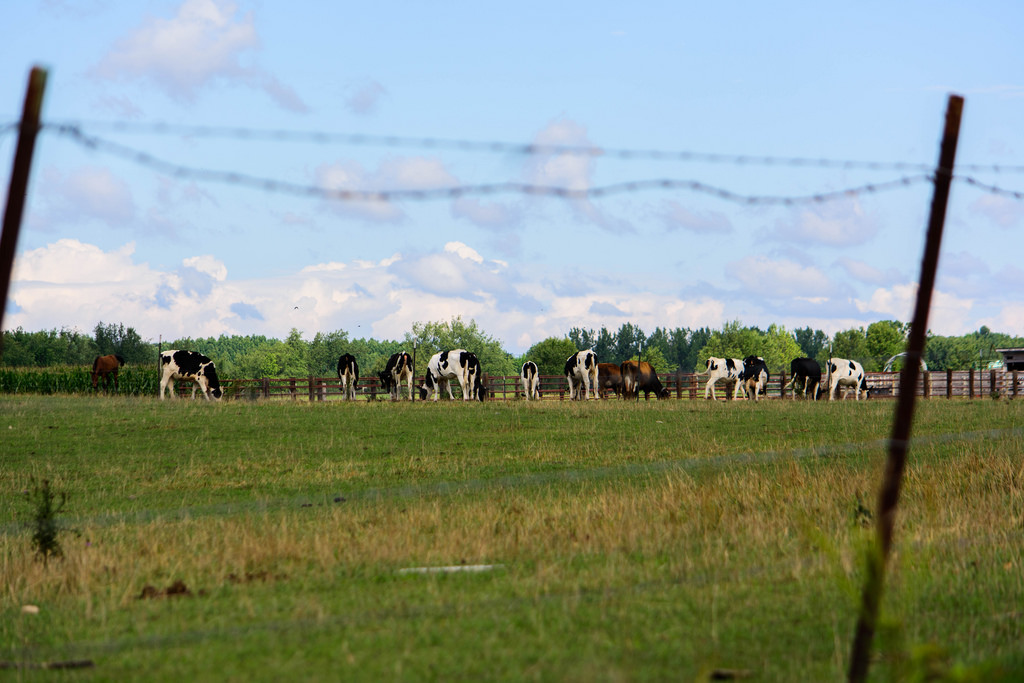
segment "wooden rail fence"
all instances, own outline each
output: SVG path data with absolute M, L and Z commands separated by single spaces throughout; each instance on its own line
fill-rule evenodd
M 977 370 L 955 371 L 923 372 L 915 390 L 922 398 L 1015 398 L 1024 393 L 1024 376 L 1015 371 Z M 341 387 L 337 377 L 302 377 L 222 380 L 222 387 L 225 397 L 236 399 L 305 399 L 310 401 L 341 400 Z M 691 373 L 661 373 L 658 377 L 675 399 L 703 399 L 707 377 Z M 871 398 L 895 398 L 901 394 L 900 377 L 898 372 L 866 372 Z M 484 382 L 488 389 L 488 400 L 514 400 L 522 396 L 519 376 L 484 376 Z M 560 376 L 541 376 L 540 381 L 541 400 L 568 400 L 566 380 Z M 378 377 L 360 378 L 357 397 L 361 400 L 386 400 L 390 397 L 380 386 Z M 785 372 L 770 376 L 764 399 L 793 398 L 793 392 L 784 388 L 790 379 Z M 721 379 L 714 386 L 718 400 L 728 400 L 732 393 Z M 190 396 L 191 383 L 178 382 L 177 391 L 180 396 Z M 415 400 L 419 400 L 418 388 L 423 382 L 423 377 L 417 377 L 414 383 Z M 455 383 L 452 394 L 461 399 L 459 388 Z M 602 398 L 616 398 L 609 392 L 602 392 Z M 405 387 L 399 395 L 407 399 Z

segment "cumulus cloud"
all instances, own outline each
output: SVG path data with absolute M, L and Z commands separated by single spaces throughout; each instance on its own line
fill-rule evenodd
M 542 186 L 548 186 L 580 191 L 592 188 L 596 167 L 595 156 L 556 151 L 530 157 L 525 169 L 526 182 Z M 563 118 L 550 123 L 535 136 L 533 144 L 539 147 L 597 147 L 590 141 L 585 127 L 573 121 Z M 588 199 L 572 199 L 569 203 L 577 219 L 587 222 L 613 233 L 632 233 L 636 230 L 630 223 L 606 213 Z
M 291 111 L 305 112 L 308 108 L 294 90 L 263 69 L 243 64 L 243 56 L 259 48 L 260 42 L 252 13 L 239 15 L 235 4 L 221 0 L 184 0 L 173 18 L 149 17 L 136 29 L 119 40 L 94 68 L 93 72 L 97 77 L 110 80 L 137 80 L 152 83 L 173 99 L 187 103 L 194 102 L 201 91 L 219 83 L 239 84 L 261 90 L 280 106 Z
M 787 218 L 778 220 L 775 225 L 767 234 L 767 238 L 787 243 L 811 244 L 838 247 L 846 247 L 864 244 L 872 240 L 878 232 L 879 227 L 877 219 L 867 215 L 858 199 L 852 199 L 819 204 L 796 210 Z
M 66 172 L 50 167 L 43 171 L 43 181 L 40 185 L 40 193 L 43 203 L 39 220 L 45 224 L 69 221 L 80 222 L 84 219 L 95 219 L 114 227 L 125 227 L 135 219 L 137 211 L 131 190 L 125 182 L 103 167 L 85 166 Z
M 985 194 L 968 207 L 974 212 L 984 217 L 993 224 L 1000 228 L 1009 229 L 1016 227 L 1024 221 L 1024 203 L 999 195 Z
M 918 287 L 917 283 L 906 283 L 887 288 L 877 288 L 867 300 L 854 299 L 857 309 L 871 319 L 890 319 L 908 321 L 913 317 Z M 971 330 L 969 319 L 975 303 L 972 299 L 965 299 L 937 289 L 933 291 L 928 328 L 938 334 L 963 334 Z
M 439 160 L 421 157 L 405 157 L 385 161 L 376 170 L 370 171 L 357 162 L 348 161 L 321 165 L 315 170 L 316 182 L 323 189 L 334 192 L 376 192 L 392 190 L 424 190 L 458 186 L 458 180 L 447 171 Z M 340 198 L 328 201 L 327 207 L 339 214 L 372 222 L 399 222 L 405 218 L 405 214 L 395 202 L 379 200 L 351 200 Z
M 893 284 L 900 279 L 900 274 L 893 269 L 882 270 L 863 261 L 844 257 L 836 260 L 836 264 L 857 281 L 868 284 L 877 285 Z
M 365 116 L 375 113 L 381 99 L 387 95 L 386 87 L 375 81 L 369 81 L 349 86 L 346 101 L 346 107 L 355 114 Z
M 469 198 L 460 198 L 452 203 L 451 212 L 452 216 L 466 220 L 478 226 L 494 230 L 500 230 L 516 226 L 521 222 L 521 210 L 496 202 L 484 202 Z
M 690 211 L 674 200 L 664 201 L 660 214 L 660 218 L 667 230 L 672 231 L 680 229 L 699 234 L 728 234 L 733 232 L 733 227 L 731 222 L 725 214 L 715 211 L 709 211 L 698 214 Z
M 760 296 L 770 298 L 813 297 L 828 296 L 835 292 L 835 287 L 826 274 L 816 266 L 805 266 L 789 260 L 774 260 L 762 255 L 749 256 L 728 265 L 728 273 L 742 284 L 745 289 Z
M 349 330 L 353 335 L 400 340 L 415 322 L 463 315 L 519 353 L 549 336 L 563 336 L 571 327 L 616 328 L 627 320 L 650 332 L 656 327 L 717 328 L 731 319 L 763 327 L 775 322 L 793 328 L 808 325 L 828 331 L 866 325 L 881 318 L 909 319 L 916 287 L 910 283 L 877 288 L 860 297 L 830 294 L 827 278 L 815 268 L 784 260 L 748 259 L 739 261 L 729 273 L 746 273 L 742 287 L 725 291 L 706 284 L 683 291 L 672 281 L 652 280 L 649 274 L 602 273 L 591 268 L 554 270 L 543 264 L 507 265 L 476 246 L 454 240 L 435 250 L 418 253 L 397 253 L 379 260 L 327 261 L 273 276 L 239 279 L 213 254 L 196 254 L 166 268 L 137 262 L 132 242 L 110 251 L 75 240 L 62 240 L 19 254 L 6 323 L 32 330 L 71 327 L 90 329 L 99 321 L 122 321 L 135 327 L 146 339 L 259 333 L 282 339 L 295 327 L 310 339 L 317 331 Z M 979 326 L 975 300 L 937 291 L 930 328 L 940 334 L 961 334 Z M 993 301 L 983 314 L 995 330 L 1020 329 L 1022 308 L 1016 295 Z M 1012 267 L 995 273 L 997 278 L 1024 282 L 1024 272 Z

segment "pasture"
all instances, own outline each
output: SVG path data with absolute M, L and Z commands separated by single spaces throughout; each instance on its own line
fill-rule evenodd
M 875 501 L 894 404 L 885 400 L 855 403 L 654 401 L 454 403 L 177 401 L 112 396 L 0 396 L 0 659 L 27 680 L 58 675 L 31 667 L 50 662 L 91 659 L 93 667 L 69 675 L 106 680 L 421 680 L 425 679 L 698 680 L 734 675 L 761 681 L 844 680 Z M 919 402 L 872 674 L 873 681 L 905 680 L 931 670 L 984 680 L 1024 678 L 1024 402 L 952 400 Z M 43 563 L 33 555 L 27 496 L 44 479 L 66 495 L 62 556 Z M 419 573 L 404 568 L 492 565 L 485 571 Z

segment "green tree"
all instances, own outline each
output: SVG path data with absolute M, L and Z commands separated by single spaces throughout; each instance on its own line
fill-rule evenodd
M 899 322 L 890 320 L 885 320 L 869 324 L 865 334 L 865 341 L 868 357 L 862 363 L 866 371 L 881 371 L 888 359 L 905 350 L 906 344 L 906 334 L 909 326 Z
M 616 356 L 617 338 L 603 325 L 596 338 L 592 347 L 596 354 L 599 362 L 610 362 L 621 363 L 621 360 L 616 360 Z
M 612 362 L 618 364 L 638 354 L 643 344 L 646 340 L 646 336 L 640 328 L 630 323 L 624 323 L 617 332 L 615 338 L 615 345 L 613 354 L 610 360 L 606 361 L 602 356 L 598 356 L 602 362 Z
M 755 327 L 745 327 L 738 321 L 732 321 L 724 325 L 721 331 L 713 332 L 705 345 L 699 353 L 695 365 L 699 370 L 704 370 L 705 361 L 710 357 L 731 358 L 741 359 L 749 355 L 762 356 L 763 333 Z
M 307 346 L 307 358 L 310 371 L 314 376 L 332 376 L 336 375 L 338 358 L 345 353 L 352 353 L 347 332 L 339 330 L 327 333 L 317 332 L 312 341 Z M 360 374 L 363 374 L 363 364 L 357 355 L 353 353 L 360 367 Z
M 851 329 L 838 332 L 834 335 L 830 354 L 824 352 L 824 358 L 818 358 L 823 367 L 830 357 L 834 357 L 855 360 L 863 365 L 870 355 L 868 351 L 866 335 L 864 328 Z
M 678 365 L 668 360 L 663 353 L 659 346 L 653 346 L 648 349 L 645 349 L 643 355 L 643 361 L 648 362 L 652 367 L 656 373 L 667 373 L 674 372 L 678 369 Z M 638 356 L 635 355 L 628 360 L 638 360 Z
M 802 356 L 803 350 L 798 344 L 792 334 L 783 326 L 772 324 L 763 335 L 761 353 L 755 354 L 764 358 L 770 372 L 777 373 L 782 371 L 789 372 L 791 360 Z
M 413 324 L 412 331 L 404 336 L 407 347 L 417 344 L 417 362 L 424 369 L 429 358 L 439 351 L 461 348 L 476 354 L 486 375 L 509 375 L 518 373 L 514 357 L 504 350 L 500 341 L 484 333 L 473 319 L 469 324 L 464 323 L 460 315 L 448 321 L 418 322 Z
M 817 358 L 823 351 L 827 352 L 829 341 L 828 335 L 823 330 L 813 330 L 809 326 L 802 329 L 795 330 L 793 334 L 796 342 L 802 350 L 804 357 L 813 358 Z
M 533 345 L 525 355 L 525 359 L 535 362 L 541 375 L 549 375 L 562 376 L 567 359 L 579 350 L 574 342 L 567 337 L 562 338 L 550 337 Z

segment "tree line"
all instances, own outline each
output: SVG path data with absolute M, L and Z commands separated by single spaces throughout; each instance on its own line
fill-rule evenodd
M 456 317 L 447 321 L 417 322 L 401 341 L 350 337 L 348 331 L 317 332 L 311 340 L 304 340 L 301 331 L 293 328 L 285 341 L 258 335 L 222 335 L 216 338 L 181 338 L 159 344 L 143 339 L 132 326 L 99 322 L 91 334 L 67 329 L 29 332 L 19 328 L 3 332 L 1 367 L 90 366 L 96 355 L 119 354 L 131 365 L 155 364 L 159 348 L 196 350 L 214 359 L 222 377 L 238 378 L 334 376 L 338 356 L 347 352 L 357 357 L 363 377 L 381 371 L 390 355 L 401 350 L 417 353 L 417 368 L 423 368 L 429 356 L 443 349 L 464 348 L 477 354 L 487 375 L 516 375 L 525 359 L 534 360 L 544 375 L 561 375 L 566 358 L 579 350 L 594 349 L 600 361 L 618 364 L 629 359 L 645 359 L 660 373 L 702 370 L 707 357 L 762 356 L 772 372 L 787 371 L 792 358 L 811 357 L 823 364 L 832 356 L 857 360 L 868 371 L 881 371 L 888 360 L 904 350 L 910 325 L 888 319 L 831 335 L 808 327 L 791 331 L 773 324 L 765 330 L 731 321 L 720 329 L 656 328 L 649 334 L 629 322 L 617 330 L 572 328 L 563 337 L 550 337 L 533 345 L 525 354 L 515 355 L 505 350 L 501 341 L 485 333 L 475 322 Z M 951 337 L 929 335 L 924 359 L 930 370 L 983 369 L 1001 358 L 995 349 L 1024 346 L 1024 338 L 994 332 L 983 326 L 977 332 Z

